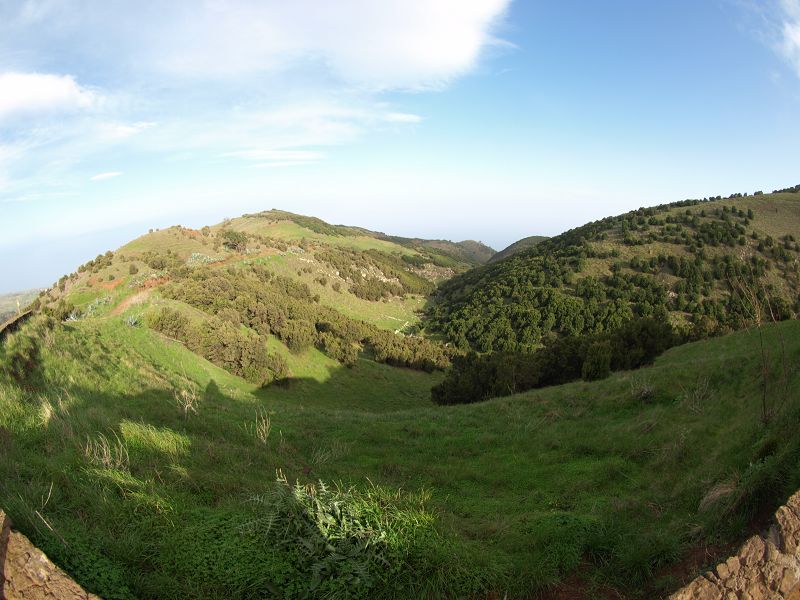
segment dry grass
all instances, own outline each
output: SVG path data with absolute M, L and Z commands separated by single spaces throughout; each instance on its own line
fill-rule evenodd
M 102 433 L 99 433 L 93 438 L 89 435 L 83 448 L 85 457 L 92 463 L 97 466 L 102 468 L 123 471 L 127 471 L 129 467 L 130 461 L 128 450 L 126 444 L 114 432 L 112 441 Z

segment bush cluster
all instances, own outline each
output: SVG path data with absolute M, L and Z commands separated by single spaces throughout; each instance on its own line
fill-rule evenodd
M 613 371 L 634 369 L 645 365 L 680 340 L 669 324 L 653 319 L 639 319 L 629 322 L 614 331 L 594 335 L 559 337 L 553 336 L 546 339 L 542 348 L 533 353 L 503 352 L 481 355 L 474 352 L 454 358 L 453 365 L 442 382 L 432 389 L 432 399 L 438 404 L 457 404 L 470 403 L 542 387 L 561 384 L 580 379 L 593 380 L 605 378 Z
M 164 307 L 149 316 L 148 325 L 153 329 L 182 342 L 191 350 L 224 369 L 258 385 L 266 385 L 275 380 L 283 378 L 289 373 L 283 357 L 268 354 L 265 339 L 254 332 L 249 331 L 216 317 L 210 317 L 198 322 L 191 322 L 185 315 L 174 309 Z
M 430 371 L 448 367 L 452 351 L 441 344 L 420 338 L 397 335 L 367 323 L 349 318 L 333 309 L 320 305 L 306 284 L 277 275 L 258 264 L 242 269 L 215 270 L 199 269 L 174 278 L 173 282 L 164 288 L 164 295 L 189 304 L 226 322 L 240 323 L 262 336 L 274 335 L 295 353 L 315 346 L 343 364 L 350 366 L 355 363 L 360 349 L 371 349 L 377 361 L 395 365 Z

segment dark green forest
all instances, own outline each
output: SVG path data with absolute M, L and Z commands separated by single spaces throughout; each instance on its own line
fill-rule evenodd
M 769 312 L 774 321 L 790 318 L 800 310 L 798 264 L 800 245 L 791 232 L 775 237 L 763 232 L 774 228 L 772 221 L 761 226 L 762 211 L 752 209 L 769 196 L 758 194 L 749 198 L 741 195 L 728 199 L 690 200 L 646 208 L 580 226 L 499 262 L 471 270 L 440 285 L 429 313 L 429 328 L 442 333 L 459 348 L 483 352 L 533 352 L 549 335 L 580 336 L 613 331 L 635 318 L 652 318 L 670 322 L 681 334 L 692 340 L 740 329 L 748 320 L 748 309 L 741 297 L 754 295 L 762 302 L 769 302 Z M 797 194 L 769 195 L 770 201 L 796 220 Z

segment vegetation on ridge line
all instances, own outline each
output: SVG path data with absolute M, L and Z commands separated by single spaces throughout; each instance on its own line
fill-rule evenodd
M 800 245 L 794 234 L 800 230 L 800 197 L 793 193 L 708 201 L 686 201 L 639 210 L 593 222 L 540 243 L 526 251 L 499 262 L 471 270 L 442 284 L 429 314 L 431 327 L 442 332 L 460 348 L 482 351 L 533 351 L 550 332 L 562 335 L 595 334 L 615 329 L 635 317 L 669 318 L 672 323 L 696 338 L 734 330 L 743 325 L 733 289 L 735 280 L 751 285 L 761 281 L 772 298 L 777 318 L 789 318 L 800 311 Z

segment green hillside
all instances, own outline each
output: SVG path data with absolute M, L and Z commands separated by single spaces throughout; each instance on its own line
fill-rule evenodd
M 494 254 L 487 262 L 490 263 L 495 263 L 513 255 L 517 254 L 535 246 L 548 238 L 545 236 L 530 236 L 517 241 L 513 243 L 504 249 Z
M 647 369 L 617 374 L 602 382 L 571 384 L 473 405 L 435 408 L 427 391 L 441 376 L 380 365 L 364 355 L 348 370 L 311 348 L 294 359 L 295 378 L 288 384 L 259 389 L 190 352 L 182 345 L 126 318 L 129 314 L 90 318 L 62 325 L 33 322 L 3 345 L 4 366 L 27 356 L 29 368 L 14 378 L 7 369 L 0 385 L 0 501 L 21 529 L 82 584 L 105 598 L 395 597 L 404 598 L 521 597 L 556 586 L 578 568 L 586 590 L 617 590 L 616 597 L 653 598 L 671 589 L 725 552 L 726 543 L 743 539 L 752 520 L 779 505 L 800 483 L 800 447 L 795 431 L 800 422 L 796 369 L 784 370 L 800 360 L 800 323 L 794 321 L 766 327 L 771 420 L 761 421 L 762 369 L 755 330 L 671 349 Z M 669 569 L 696 545 L 708 545 L 710 555 L 684 572 Z M 40 357 L 30 359 L 29 343 L 35 343 Z
M 564 597 L 578 586 L 587 597 L 660 598 L 723 555 L 800 486 L 800 397 L 800 321 L 776 322 L 796 312 L 798 194 L 787 193 L 655 207 L 586 225 L 496 263 L 477 267 L 443 243 L 389 237 L 276 210 L 249 215 L 197 230 L 177 227 L 153 231 L 82 266 L 39 297 L 36 316 L 0 344 L 0 502 L 25 534 L 83 585 L 104 598 L 495 598 Z M 559 347 L 615 348 L 618 354 L 655 331 L 655 344 L 619 363 L 599 381 L 577 381 L 466 405 L 437 406 L 431 397 L 470 361 L 494 361 L 516 383 L 518 368 L 543 341 L 549 369 L 564 373 Z M 427 331 L 434 325 L 458 343 L 496 354 L 466 354 Z M 736 290 L 754 292 L 756 313 L 728 298 Z M 502 384 L 481 400 L 519 388 Z M 665 349 L 688 336 L 701 340 Z M 433 299 L 429 322 L 420 318 Z
M 675 326 L 697 337 L 738 329 L 746 320 L 740 296 L 754 290 L 762 298 L 770 297 L 770 310 L 776 319 L 788 318 L 800 311 L 800 279 L 798 275 L 800 248 L 796 236 L 800 230 L 800 193 L 771 193 L 701 201 L 691 200 L 639 210 L 593 222 L 550 239 L 505 260 L 467 272 L 441 285 L 430 315 L 432 325 L 460 347 L 481 350 L 534 350 L 550 332 L 565 335 L 592 334 L 614 329 L 634 317 L 668 318 Z
M 110 309 L 125 299 L 185 275 L 185 271 L 206 267 L 219 270 L 260 265 L 272 272 L 307 286 L 319 304 L 329 307 L 352 319 L 362 320 L 387 330 L 409 332 L 417 328 L 426 297 L 434 290 L 435 284 L 467 270 L 476 263 L 463 256 L 455 256 L 447 249 L 437 249 L 439 242 L 397 243 L 384 236 L 360 228 L 330 225 L 318 219 L 274 210 L 245 216 L 199 230 L 176 226 L 161 230 L 155 230 L 82 266 L 77 272 L 62 278 L 44 301 L 52 302 L 64 297 L 83 311 L 93 302 L 102 302 Z M 225 241 L 226 232 L 242 233 L 245 237 L 238 242 Z
M 428 251 L 450 257 L 457 262 L 464 262 L 475 266 L 487 263 L 495 253 L 493 249 L 479 241 L 469 240 L 458 242 L 453 242 L 446 240 L 426 240 L 418 238 L 406 238 L 394 236 L 384 236 L 384 238 L 402 245 L 416 249 L 424 253 Z

